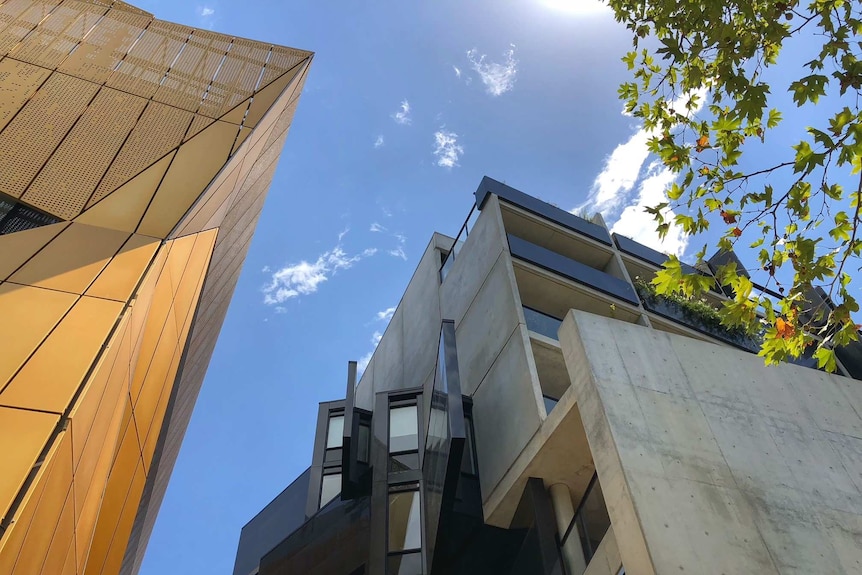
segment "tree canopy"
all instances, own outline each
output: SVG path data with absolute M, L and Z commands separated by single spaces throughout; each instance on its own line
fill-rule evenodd
M 660 236 L 676 225 L 692 238 L 717 229 L 720 237 L 696 254 L 701 261 L 709 248 L 754 250 L 758 267 L 748 272 L 782 297 L 770 298 L 731 263 L 720 266 L 715 276 L 736 295 L 721 310 L 723 324 L 763 333 L 762 355 L 769 364 L 813 350 L 820 367 L 835 370 L 834 347 L 857 340 L 859 327 L 852 317 L 860 308 L 851 291 L 862 253 L 859 225 L 862 193 L 862 116 L 859 109 L 862 79 L 862 0 L 607 0 L 617 19 L 632 31 L 634 48 L 623 59 L 634 76 L 618 90 L 627 112 L 639 119 L 651 134 L 649 149 L 679 176 L 667 192 L 667 201 L 647 209 L 655 218 Z M 712 286 L 713 278 L 685 274 L 679 261 L 673 256 L 652 282 L 659 293 L 675 293 L 695 297 Z M 830 310 L 811 295 L 820 287 L 833 302 Z

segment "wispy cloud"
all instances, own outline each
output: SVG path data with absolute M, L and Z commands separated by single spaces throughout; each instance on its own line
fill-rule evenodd
M 359 376 L 364 372 L 373 356 L 375 350 L 381 339 L 383 334 L 376 330 L 371 337 L 372 348 L 369 352 L 360 358 L 357 363 L 357 375 Z
M 515 57 L 515 46 L 511 45 L 510 49 L 503 53 L 504 61 L 500 63 L 489 61 L 485 54 L 479 55 L 475 48 L 467 51 L 467 58 L 473 70 L 477 72 L 486 88 L 487 93 L 493 96 L 499 96 L 511 90 L 514 86 L 518 70 L 518 63 Z
M 464 151 L 462 146 L 457 143 L 459 135 L 442 127 L 434 134 L 435 144 L 434 155 L 437 159 L 437 165 L 442 167 L 449 168 L 456 167 L 460 158 Z
M 274 271 L 267 266 L 263 272 L 271 274 L 270 281 L 262 287 L 265 304 L 275 306 L 276 313 L 284 313 L 287 309 L 280 305 L 293 298 L 315 293 L 321 284 L 327 281 L 339 271 L 348 269 L 361 260 L 374 255 L 378 251 L 373 248 L 367 249 L 357 254 L 349 255 L 343 250 L 340 242 L 346 231 L 339 234 L 339 243 L 333 248 L 319 255 L 315 261 L 311 262 L 304 260 L 290 264 Z
M 394 119 L 396 123 L 403 125 L 409 125 L 413 122 L 410 116 L 411 108 L 410 103 L 406 99 L 401 102 L 399 111 L 392 114 L 392 118 Z
M 381 147 L 385 144 L 383 135 L 378 135 L 375 140 L 373 147 L 376 149 Z
M 611 225 L 611 230 L 662 251 L 682 255 L 687 245 L 687 239 L 680 229 L 673 225 L 662 242 L 655 230 L 656 225 L 653 216 L 643 211 L 647 207 L 653 206 L 665 201 L 665 191 L 675 179 L 675 174 L 655 160 L 644 167 L 649 157 L 648 142 L 655 132 L 640 127 L 626 142 L 618 145 L 606 159 L 603 168 L 595 178 L 588 200 L 571 211 L 587 210 L 600 212 Z M 672 109 L 685 110 L 689 97 L 685 96 L 671 104 Z M 698 106 L 688 112 L 693 115 L 699 111 L 705 99 L 705 92 L 698 92 Z M 674 213 L 668 209 L 664 214 L 666 218 L 673 218 Z
M 208 6 L 202 6 L 198 7 L 198 14 L 202 17 L 207 17 L 211 16 L 215 14 L 215 10 L 212 8 Z
M 462 72 L 458 67 L 453 65 L 453 69 L 456 76 L 456 78 L 460 79 L 462 74 Z
M 394 236 L 398 241 L 397 247 L 388 251 L 389 255 L 400 258 L 406 261 L 407 257 L 404 249 L 406 244 L 407 239 L 405 235 L 399 234 L 394 234 Z
M 385 232 L 386 228 L 382 226 L 379 223 L 375 222 L 371 224 L 369 231 L 374 233 Z
M 384 321 L 388 322 L 392 317 L 396 310 L 395 306 L 387 308 L 388 309 L 384 310 L 376 313 L 376 321 Z

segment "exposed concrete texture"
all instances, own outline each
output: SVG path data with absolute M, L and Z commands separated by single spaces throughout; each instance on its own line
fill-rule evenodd
M 862 390 L 857 381 L 788 364 L 767 368 L 759 357 L 729 348 L 572 310 L 560 330 L 561 345 L 627 573 L 714 573 L 849 574 L 862 572 Z
M 389 323 L 383 337 L 380 341 L 374 354 L 374 393 L 407 387 L 404 384 L 403 343 L 403 326 L 404 306 L 399 304 Z
M 483 496 L 486 500 L 498 483 L 539 427 L 541 423 L 539 391 L 535 367 L 527 353 L 529 342 L 526 329 L 521 324 L 513 333 L 474 394 L 473 417 L 478 464 L 481 470 L 480 485 Z M 486 516 L 490 513 L 486 507 Z
M 613 526 L 610 526 L 608 530 L 599 546 L 583 574 L 586 575 L 618 575 L 622 567 L 622 563 Z M 633 573 L 633 570 L 627 570 L 627 573 Z
M 457 328 L 470 305 L 507 243 L 499 210 L 499 202 L 496 196 L 491 196 L 486 203 L 469 236 L 455 260 L 441 288 L 440 302 L 444 318 L 454 320 Z

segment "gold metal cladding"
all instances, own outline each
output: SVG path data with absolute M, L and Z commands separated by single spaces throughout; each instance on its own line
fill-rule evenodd
M 84 296 L 79 300 L 28 360 L 0 394 L 0 405 L 60 413 L 64 412 L 107 339 L 123 308 L 123 303 Z
M 72 293 L 82 294 L 89 286 L 129 237 L 129 233 L 73 222 L 17 271 L 9 277 L 9 281 L 20 284 L 37 286 Z
M 99 93 L 32 183 L 22 197 L 25 202 L 68 220 L 73 218 L 81 212 L 137 121 L 147 103 L 146 99 L 104 87 Z
M 206 188 L 222 167 L 227 159 L 235 141 L 238 131 L 237 125 L 217 121 L 179 149 L 137 232 L 146 235 L 165 238 Z
M 8 58 L 0 60 L 0 130 L 2 130 L 12 118 L 35 92 L 50 74 L 49 70 Z
M 3 318 L 3 328 L 0 332 L 0 348 L 3 352 L 0 356 L 0 395 L 9 381 L 61 320 L 78 299 L 75 295 L 28 286 L 23 286 L 7 283 L 0 283 L 0 312 Z M 4 404 L 0 397 L 0 405 Z
M 134 235 L 128 239 L 119 252 L 110 262 L 87 290 L 85 295 L 124 302 L 129 299 L 152 259 L 160 243 L 158 239 L 146 236 Z
M 30 183 L 86 108 L 98 89 L 95 84 L 69 76 L 54 73 L 49 78 L 0 134 L 0 190 L 15 197 L 20 197 Z
M 81 223 L 129 232 L 133 232 L 139 224 L 174 156 L 173 151 L 128 182 L 77 217 L 75 221 Z
M 0 281 L 6 280 L 9 276 L 58 235 L 64 229 L 68 226 L 68 221 L 17 232 L 0 236 Z
M 295 68 L 287 72 L 256 93 L 246 116 L 244 125 L 254 128 L 260 120 L 272 106 L 294 79 L 296 79 L 305 66 L 297 65 Z

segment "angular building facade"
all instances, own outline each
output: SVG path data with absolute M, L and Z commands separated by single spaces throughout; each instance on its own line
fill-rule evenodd
M 137 571 L 295 110 L 313 56 L 310 52 L 242 39 L 162 21 L 124 2 L 107 0 L 0 0 L 0 351 L 0 574 L 112 575 Z
M 600 218 L 586 220 L 485 177 L 466 223 L 455 239 L 434 234 L 372 358 L 357 383 L 355 364 L 349 364 L 345 399 L 320 404 L 311 466 L 242 529 L 233 575 L 426 575 L 492 575 L 843 574 L 862 573 L 862 348 L 859 344 L 837 350 L 840 374 L 820 372 L 811 357 L 767 368 L 757 354 L 759 337 L 724 329 L 699 307 L 655 295 L 647 283 L 667 257 L 624 236 L 609 233 Z M 716 308 L 732 294 L 717 283 L 704 300 Z M 733 254 L 725 254 L 690 272 L 704 274 Z M 811 305 L 830 305 L 824 294 L 810 294 Z

